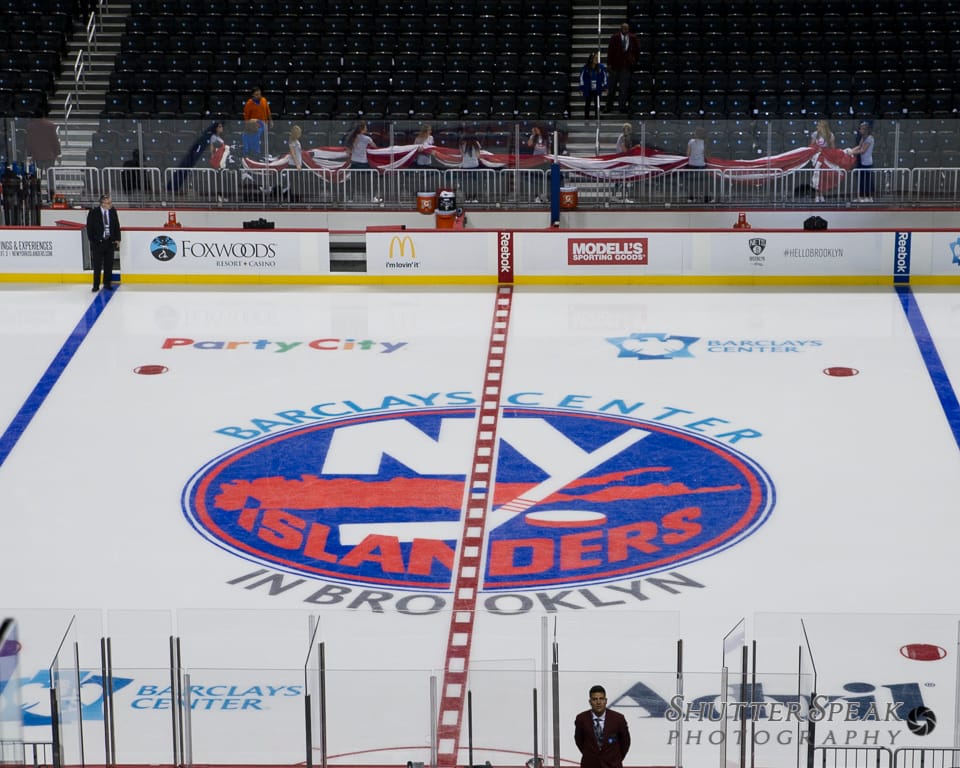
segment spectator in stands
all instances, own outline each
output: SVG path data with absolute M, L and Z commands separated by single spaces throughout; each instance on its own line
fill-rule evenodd
M 245 121 L 242 139 L 242 152 L 245 157 L 249 157 L 262 160 L 263 148 L 262 140 L 264 131 L 264 123 L 256 119 L 250 119 Z
M 875 140 L 872 134 L 872 125 L 870 121 L 863 121 L 858 125 L 859 143 L 855 146 L 844 151 L 856 156 L 859 169 L 858 176 L 858 197 L 855 202 L 873 202 L 873 152 Z
M 26 154 L 32 158 L 38 170 L 43 172 L 54 165 L 61 154 L 61 148 L 55 124 L 46 118 L 34 118 L 28 123 L 26 137 Z
M 215 169 L 222 169 L 226 167 L 229 158 L 230 148 L 226 143 L 223 137 L 224 127 L 222 122 L 216 121 L 213 125 L 213 130 L 211 131 L 208 143 L 210 151 L 210 165 Z
M 142 166 L 139 149 L 134 148 L 132 152 L 132 157 L 122 163 L 124 169 L 121 173 L 121 189 L 126 193 L 132 193 L 141 190 L 142 186 L 142 172 L 139 170 Z
M 33 159 L 41 179 L 47 178 L 46 171 L 55 165 L 61 154 L 61 148 L 55 124 L 46 118 L 34 118 L 28 123 L 26 137 L 26 154 Z M 55 191 L 51 188 L 47 188 L 48 195 L 51 200 Z
M 376 148 L 376 144 L 368 134 L 368 127 L 366 121 L 360 121 L 352 131 L 348 137 L 346 144 L 347 148 L 350 152 L 350 167 L 357 169 L 366 169 L 370 167 L 368 157 L 368 149 L 372 148 Z
M 425 124 L 420 128 L 418 133 L 413 143 L 423 148 L 434 146 L 434 139 L 432 133 L 432 128 L 429 124 Z M 422 151 L 422 149 L 417 153 L 416 160 L 417 167 L 430 167 L 432 164 L 432 157 L 431 153 Z
M 243 118 L 245 123 L 244 144 L 244 155 L 253 156 L 259 159 L 263 159 L 263 140 L 266 129 L 273 129 L 273 120 L 269 104 L 259 87 L 254 87 L 251 96 L 244 105 Z M 254 130 L 252 123 L 256 123 L 256 130 Z
M 595 106 L 597 118 L 600 113 L 600 100 L 603 91 L 607 89 L 608 81 L 606 67 L 599 60 L 597 52 L 592 52 L 587 62 L 581 70 L 579 80 L 579 88 L 584 97 L 585 102 L 584 113 L 585 121 L 590 119 L 591 108 Z
M 628 122 L 623 124 L 621 133 L 616 142 L 616 152 L 619 154 L 629 153 L 635 145 L 632 133 L 632 124 Z M 616 188 L 614 196 L 622 198 L 624 202 L 632 202 L 627 196 L 627 183 L 625 178 L 627 171 L 622 169 L 618 173 L 620 180 Z
M 477 202 L 478 196 L 477 190 L 479 178 L 475 178 L 476 174 L 480 167 L 480 158 L 481 146 L 476 137 L 470 134 L 466 134 L 461 139 L 459 147 L 461 155 L 461 168 L 473 172 L 464 175 L 464 196 L 468 202 Z
M 634 145 L 634 142 L 632 134 L 632 124 L 628 122 L 623 124 L 621 133 L 616 142 L 616 152 L 620 154 L 630 152 Z
M 263 123 L 269 128 L 273 128 L 273 122 L 272 115 L 268 101 L 263 96 L 260 87 L 254 87 L 251 96 L 244 105 L 243 116 L 244 121 L 257 120 Z
M 706 186 L 705 133 L 703 127 L 696 127 L 687 145 L 687 163 L 689 186 L 688 202 L 693 202 L 702 198 L 703 202 L 709 202 L 710 199 L 706 191 Z
M 300 138 L 302 134 L 302 130 L 299 125 L 293 125 L 290 130 L 288 140 L 288 146 L 291 164 L 298 170 L 302 170 L 303 166 L 302 159 L 302 148 Z
M 545 156 L 548 151 L 547 140 L 542 128 L 538 125 L 534 125 L 531 130 L 531 133 L 527 141 L 527 146 L 533 155 L 538 156 Z
M 210 150 L 210 166 L 216 170 L 221 171 L 225 169 L 232 160 L 230 147 L 223 138 L 224 127 L 222 121 L 215 121 L 210 131 L 208 143 Z M 216 181 L 216 194 L 218 202 L 224 202 L 226 198 L 226 183 L 222 174 L 218 174 Z
M 479 142 L 476 137 L 470 134 L 466 134 L 461 140 L 459 145 L 461 156 L 461 168 L 468 169 L 476 169 L 480 167 L 479 158 L 481 147 Z
M 825 202 L 824 197 L 821 192 L 821 183 L 823 179 L 823 170 L 827 167 L 820 151 L 826 148 L 835 148 L 835 138 L 828 121 L 824 119 L 819 119 L 811 136 L 810 147 L 818 150 L 811 161 L 814 169 L 811 179 L 811 185 L 815 193 L 815 202 Z
M 608 44 L 607 57 L 607 65 L 610 77 L 610 82 L 607 96 L 606 111 L 613 111 L 615 101 L 619 99 L 619 112 L 627 113 L 629 108 L 632 72 L 639 59 L 640 49 L 638 38 L 630 30 L 629 24 L 625 22 L 620 25 L 620 30 L 611 36 Z

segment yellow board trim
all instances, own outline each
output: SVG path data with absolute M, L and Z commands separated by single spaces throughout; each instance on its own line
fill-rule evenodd
M 372 276 L 359 273 L 345 273 L 304 276 L 190 275 L 151 275 L 141 274 L 124 276 L 123 282 L 129 284 L 178 284 L 195 285 L 199 284 L 222 285 L 355 285 L 374 284 L 425 285 L 443 284 L 458 285 L 496 284 L 496 277 L 475 275 L 441 276 Z
M 91 275 L 75 274 L 47 273 L 0 273 L 0 282 L 17 283 L 91 283 Z
M 516 276 L 513 285 L 608 286 L 640 285 L 693 286 L 883 286 L 895 284 L 893 276 L 874 275 L 802 276 L 772 275 L 757 276 L 747 275 L 664 275 L 570 276 Z M 139 285 L 356 285 L 400 285 L 405 286 L 428 285 L 496 285 L 498 280 L 494 276 L 478 275 L 415 276 L 411 275 L 368 275 L 361 273 L 344 273 L 305 276 L 195 275 L 124 275 L 120 284 Z M 28 273 L 0 273 L 0 283 L 44 283 L 87 284 L 92 278 L 88 274 Z M 960 275 L 913 275 L 908 282 L 895 285 L 925 286 L 960 286 Z

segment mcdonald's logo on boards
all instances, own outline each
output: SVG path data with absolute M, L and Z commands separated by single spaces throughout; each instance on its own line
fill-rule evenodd
M 396 235 L 391 238 L 388 248 L 388 258 L 385 264 L 386 269 L 420 269 L 420 263 L 416 258 L 416 248 L 413 239 L 410 235 Z

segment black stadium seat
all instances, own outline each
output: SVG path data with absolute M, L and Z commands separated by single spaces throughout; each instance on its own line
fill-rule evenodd
M 336 95 L 331 92 L 316 92 L 310 94 L 307 99 L 307 107 L 312 118 L 329 118 L 334 112 L 336 108 Z

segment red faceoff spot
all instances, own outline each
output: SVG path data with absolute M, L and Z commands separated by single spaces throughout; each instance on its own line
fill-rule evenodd
M 945 658 L 947 654 L 946 650 L 939 646 L 933 644 L 921 643 L 911 643 L 900 648 L 900 654 L 909 659 L 921 661 L 935 661 Z

